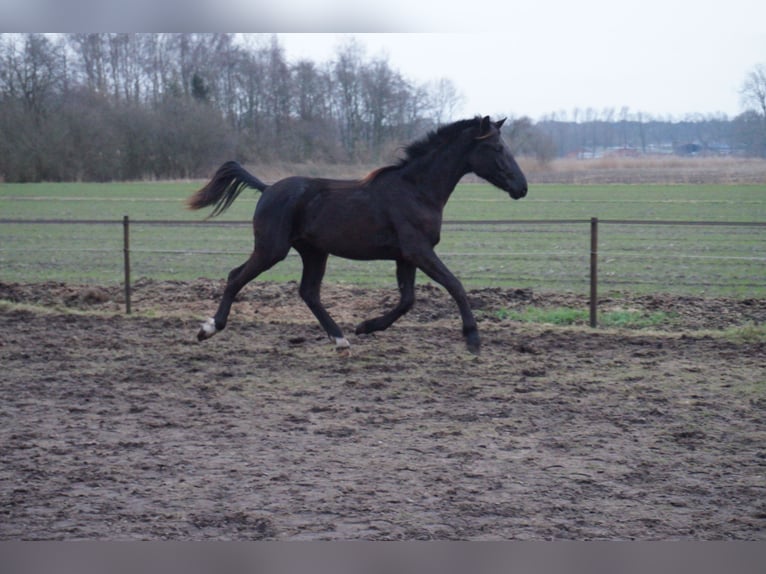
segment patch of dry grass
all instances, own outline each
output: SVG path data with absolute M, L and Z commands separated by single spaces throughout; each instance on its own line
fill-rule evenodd
M 687 158 L 675 156 L 636 158 L 607 157 L 589 160 L 569 159 L 558 159 L 544 166 L 527 157 L 521 162 L 522 168 L 530 179 L 538 183 L 590 184 L 611 184 L 615 183 L 636 184 L 766 184 L 766 160 L 753 158 L 731 158 L 715 157 Z

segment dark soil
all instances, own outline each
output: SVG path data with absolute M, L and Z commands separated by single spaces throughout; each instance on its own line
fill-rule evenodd
M 250 285 L 234 308 L 228 329 L 202 344 L 195 340 L 199 322 L 214 312 L 222 283 L 203 280 L 187 283 L 141 281 L 135 288 L 132 317 L 123 314 L 119 287 L 0 284 L 0 359 L 3 374 L 0 389 L 0 539 L 265 539 L 288 540 L 311 539 L 766 539 L 766 345 L 757 338 L 723 336 L 708 331 L 764 322 L 766 301 L 613 296 L 602 306 L 672 312 L 675 320 L 650 332 L 529 325 L 498 319 L 498 309 L 586 305 L 580 297 L 495 289 L 472 291 L 471 298 L 481 318 L 482 354 L 478 358 L 466 352 L 454 303 L 438 288 L 419 286 L 416 308 L 385 333 L 353 337 L 353 325 L 395 303 L 395 292 L 328 285 L 323 291 L 330 311 L 349 334 L 352 351 L 338 354 L 298 298 L 296 285 Z

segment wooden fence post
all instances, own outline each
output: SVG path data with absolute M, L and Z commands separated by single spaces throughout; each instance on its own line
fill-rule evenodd
M 123 217 L 123 243 L 124 265 L 124 279 L 125 301 L 126 314 L 131 314 L 131 298 L 130 269 L 130 244 L 129 221 L 128 214 Z
M 590 236 L 591 240 L 590 257 L 590 327 L 595 328 L 598 324 L 597 312 L 598 300 L 598 274 L 597 270 L 598 248 L 598 218 L 594 217 L 591 220 L 591 231 Z

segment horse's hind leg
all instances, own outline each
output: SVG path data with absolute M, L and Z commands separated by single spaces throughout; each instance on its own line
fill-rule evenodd
M 389 312 L 379 317 L 364 321 L 356 327 L 356 334 L 366 334 L 387 329 L 392 324 L 399 318 L 411 309 L 415 300 L 415 293 L 414 289 L 415 281 L 416 267 L 410 263 L 399 259 L 397 262 L 397 278 L 400 294 L 400 300 L 397 306 Z
M 289 246 L 272 253 L 256 248 L 248 260 L 243 264 L 233 269 L 229 274 L 224 293 L 214 317 L 207 319 L 202 325 L 197 335 L 197 340 L 202 341 L 211 337 L 225 328 L 232 305 L 237 294 L 246 284 L 284 258 L 289 250 Z
M 321 302 L 320 296 L 321 284 L 326 268 L 328 254 L 312 248 L 303 246 L 298 249 L 303 262 L 303 272 L 299 292 L 301 297 L 317 319 L 328 335 L 335 343 L 337 348 L 342 349 L 350 346 L 341 329 L 330 316 Z

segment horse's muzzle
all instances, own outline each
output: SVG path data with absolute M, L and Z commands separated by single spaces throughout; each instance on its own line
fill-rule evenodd
M 526 182 L 524 182 L 523 185 L 517 185 L 511 186 L 508 192 L 511 197 L 516 200 L 522 198 L 526 196 L 528 192 L 528 187 Z

